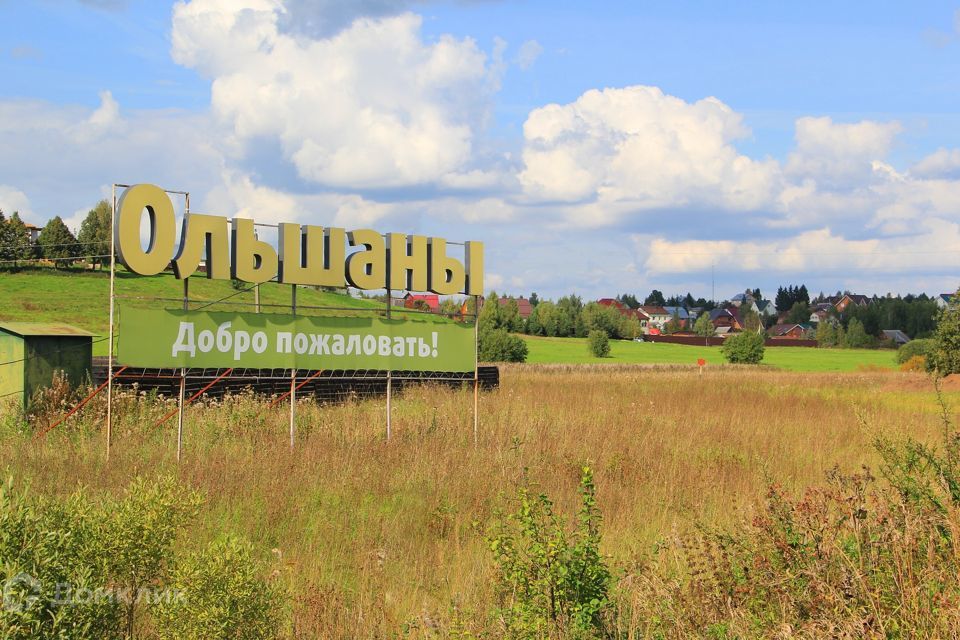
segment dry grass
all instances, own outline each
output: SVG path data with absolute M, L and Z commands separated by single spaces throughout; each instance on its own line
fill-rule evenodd
M 501 389 L 482 396 L 480 441 L 473 443 L 472 392 L 430 388 L 412 389 L 395 402 L 394 439 L 384 441 L 384 403 L 372 399 L 322 407 L 306 401 L 299 407 L 297 447 L 288 449 L 285 406 L 272 410 L 249 396 L 190 408 L 182 464 L 175 464 L 175 420 L 158 430 L 151 426 L 167 406 L 126 396 L 120 403 L 112 457 L 106 462 L 97 418 L 104 404 L 92 405 L 82 418 L 36 442 L 10 428 L 0 442 L 0 465 L 41 493 L 64 494 L 83 484 L 95 491 L 117 492 L 136 474 L 152 475 L 173 470 L 208 497 L 194 536 L 203 541 L 225 531 L 245 534 L 267 555 L 280 548 L 295 599 L 295 637 L 312 638 L 443 634 L 454 617 L 477 629 L 489 621 L 492 568 L 483 533 L 504 493 L 511 493 L 524 468 L 566 513 L 573 512 L 581 464 L 595 468 L 599 505 L 604 517 L 604 545 L 615 566 L 630 566 L 642 560 L 659 539 L 690 530 L 697 521 L 725 527 L 750 514 L 774 479 L 791 495 L 821 480 L 834 464 L 847 472 L 877 461 L 869 443 L 876 434 L 934 440 L 940 428 L 932 393 L 915 390 L 915 373 L 797 374 L 731 368 L 702 374 L 685 370 L 615 367 L 514 366 L 503 369 Z

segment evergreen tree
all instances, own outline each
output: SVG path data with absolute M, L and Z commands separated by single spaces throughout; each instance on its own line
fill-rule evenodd
M 18 212 L 14 212 L 1 226 L 0 233 L 3 237 L 0 246 L 5 260 L 13 261 L 5 266 L 15 266 L 19 260 L 28 260 L 35 257 L 34 248 L 30 240 L 30 235 L 25 225 L 20 218 Z
M 869 336 L 865 330 L 863 324 L 858 319 L 854 318 L 848 324 L 846 336 L 846 345 L 850 348 L 864 348 L 870 346 L 871 341 Z
M 646 298 L 643 305 L 652 306 L 662 306 L 666 304 L 665 299 L 661 291 L 654 289 Z

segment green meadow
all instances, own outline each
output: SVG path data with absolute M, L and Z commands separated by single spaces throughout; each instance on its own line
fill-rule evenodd
M 719 347 L 714 347 L 611 340 L 611 355 L 605 358 L 598 358 L 590 355 L 585 338 L 552 338 L 524 336 L 529 349 L 527 363 L 570 363 L 666 364 L 695 365 L 701 357 L 709 365 L 725 363 Z M 894 368 L 894 351 L 881 349 L 875 350 L 853 349 L 826 349 L 791 347 L 767 347 L 763 363 L 789 371 L 839 372 L 852 371 L 865 368 Z

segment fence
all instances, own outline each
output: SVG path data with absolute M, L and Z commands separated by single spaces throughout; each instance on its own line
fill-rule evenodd
M 725 338 L 713 336 L 709 337 L 693 336 L 685 335 L 681 336 L 671 335 L 649 335 L 643 337 L 645 342 L 666 343 L 702 346 L 721 346 L 724 342 Z M 766 338 L 765 345 L 769 347 L 818 347 L 816 340 L 781 338 Z

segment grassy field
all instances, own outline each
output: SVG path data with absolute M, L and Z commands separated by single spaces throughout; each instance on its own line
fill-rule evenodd
M 722 364 L 724 360 L 719 347 L 696 346 L 661 343 L 639 343 L 622 340 L 611 340 L 611 355 L 606 358 L 597 358 L 589 354 L 585 338 L 551 338 L 524 336 L 529 349 L 528 363 L 608 363 L 631 364 L 672 364 L 695 365 L 701 357 L 709 364 Z M 859 368 L 883 367 L 894 368 L 894 354 L 891 350 L 825 349 L 786 347 L 771 347 L 766 349 L 763 363 L 790 371 L 831 372 L 855 371 Z
M 454 627 L 490 637 L 500 637 L 487 532 L 524 476 L 555 500 L 557 512 L 565 517 L 576 511 L 578 476 L 584 463 L 595 469 L 605 553 L 615 570 L 622 637 L 641 637 L 641 604 L 651 602 L 645 586 L 652 552 L 701 524 L 716 529 L 753 518 L 771 481 L 796 496 L 835 466 L 847 473 L 879 462 L 870 442 L 879 435 L 934 440 L 941 428 L 933 395 L 921 375 L 877 372 L 852 374 L 763 372 L 748 368 L 713 369 L 700 376 L 691 371 L 630 366 L 505 366 L 500 389 L 482 395 L 479 440 L 474 443 L 470 390 L 411 389 L 394 402 L 394 439 L 385 441 L 382 398 L 321 407 L 304 400 L 298 413 L 298 440 L 292 453 L 286 439 L 288 410 L 244 397 L 192 407 L 187 414 L 184 461 L 175 463 L 175 425 L 151 426 L 170 404 L 126 395 L 119 400 L 112 458 L 104 460 L 103 400 L 94 401 L 79 418 L 37 441 L 10 416 L 0 423 L 0 468 L 43 495 L 64 495 L 84 485 L 93 493 L 116 494 L 133 477 L 172 473 L 207 497 L 199 522 L 187 535 L 198 543 L 228 532 L 246 535 L 264 558 L 282 557 L 279 570 L 293 592 L 291 638 L 448 637 Z M 657 349 L 666 345 L 624 345 Z
M 0 321 L 66 322 L 100 335 L 107 335 L 109 320 L 109 272 L 44 269 L 0 273 L 0 300 L 5 301 L 0 310 Z M 147 277 L 131 274 L 119 268 L 116 289 L 117 297 L 124 296 L 117 304 L 141 307 L 182 308 L 183 284 L 170 274 Z M 189 281 L 189 292 L 192 308 L 230 296 L 229 304 L 211 305 L 208 310 L 226 310 L 253 311 L 254 291 L 238 293 L 230 281 L 209 280 L 203 277 L 191 277 Z M 383 308 L 380 302 L 300 287 L 296 293 L 299 306 L 322 306 L 361 310 Z M 288 313 L 291 295 L 290 287 L 272 283 L 261 285 L 261 304 L 264 312 Z M 106 354 L 106 341 L 94 344 L 95 354 Z M 156 301 L 155 298 L 170 298 L 166 301 Z M 342 314 L 350 311 L 335 311 Z

